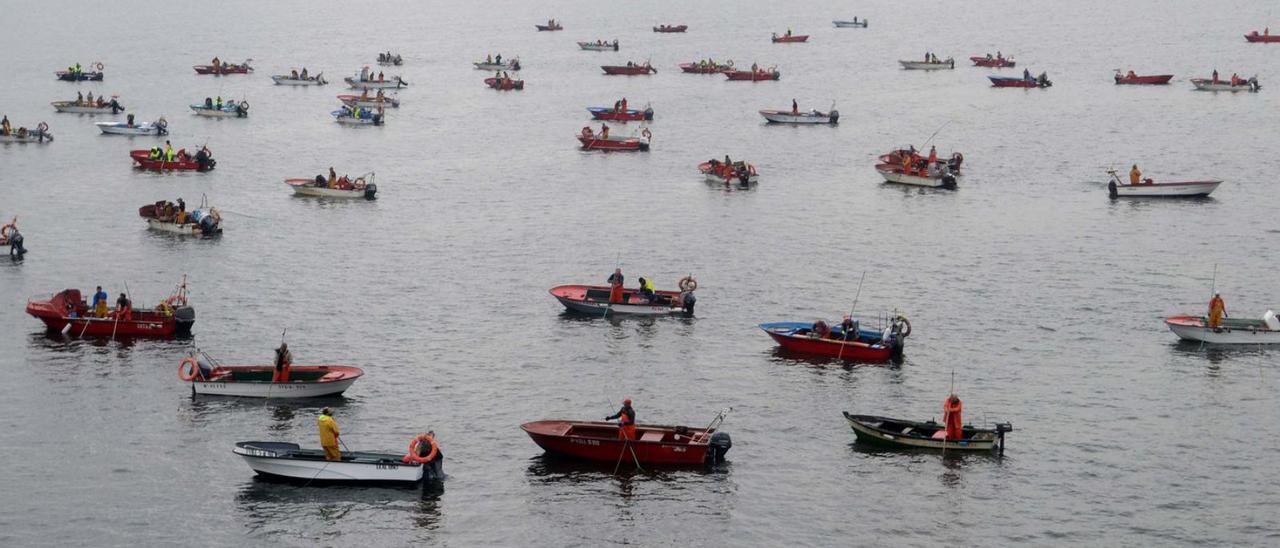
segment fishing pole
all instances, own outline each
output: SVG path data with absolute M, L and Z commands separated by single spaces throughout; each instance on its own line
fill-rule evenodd
M 865 276 L 865 270 L 864 270 L 861 277 L 849 315 L 850 321 L 849 326 L 852 327 L 852 317 L 858 300 Z M 844 335 L 844 342 L 847 343 L 849 334 L 849 327 L 843 327 Z M 847 344 L 842 344 L 838 353 L 837 360 L 843 359 L 842 358 L 843 351 Z
M 922 147 L 928 145 L 936 136 L 944 128 L 951 123 L 951 120 L 947 120 L 936 130 L 930 136 L 923 144 Z

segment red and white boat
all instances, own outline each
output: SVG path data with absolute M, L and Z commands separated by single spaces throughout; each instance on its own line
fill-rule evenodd
M 1251 92 L 1256 92 L 1262 89 L 1255 76 L 1246 80 L 1237 78 L 1233 81 L 1229 79 L 1227 80 L 1208 78 L 1194 78 L 1190 80 L 1196 90 L 1205 91 L 1223 91 L 1235 93 L 1244 91 Z
M 677 314 L 692 315 L 696 304 L 695 292 L 698 283 L 690 276 L 679 281 L 680 291 L 656 290 L 652 299 L 643 296 L 638 289 L 622 288 L 616 302 L 611 302 L 612 287 L 608 286 L 578 285 L 564 285 L 555 287 L 549 290 L 550 294 L 571 312 L 604 317 L 608 315 L 641 315 L 652 316 Z
M 524 81 L 507 78 L 487 78 L 483 81 L 487 87 L 497 90 L 524 90 Z
M 156 337 L 163 338 L 190 334 L 195 318 L 194 309 L 187 303 L 185 280 L 172 294 L 153 309 L 135 307 L 123 314 L 116 310 L 110 310 L 105 317 L 96 317 L 94 311 L 82 297 L 79 289 L 67 289 L 55 294 L 48 300 L 28 300 L 26 312 L 42 321 L 50 332 L 59 333 L 66 330 L 68 334 L 77 337 Z
M 775 81 L 780 79 L 781 73 L 775 68 L 772 67 L 768 69 L 758 69 L 751 71 L 741 71 L 735 70 L 723 71 L 729 81 Z
M 911 147 L 892 151 L 879 157 L 879 163 L 874 167 L 888 183 L 927 187 L 955 189 L 962 176 L 961 169 L 964 159 L 962 153 L 956 152 L 948 159 L 929 162 L 928 157 L 922 156 Z
M 722 64 L 714 63 L 709 63 L 705 61 L 687 63 L 683 63 L 678 65 L 682 71 L 686 73 L 705 74 L 712 74 L 728 72 L 734 70 L 733 61 L 729 60 Z
M 190 384 L 193 394 L 267 398 L 302 398 L 340 395 L 365 373 L 360 368 L 341 365 L 290 365 L 286 381 L 274 382 L 275 368 L 271 365 L 222 365 L 204 353 L 197 351 L 193 356 L 185 358 L 179 363 L 178 374 L 180 379 Z
M 1137 184 L 1130 184 L 1121 181 L 1115 170 L 1107 170 L 1110 177 L 1108 188 L 1109 195 L 1113 198 L 1128 197 L 1201 197 L 1210 195 L 1223 181 L 1219 180 L 1212 180 L 1156 183 L 1152 179 L 1148 178 Z
M 242 64 L 235 64 L 222 62 L 217 65 L 195 65 L 193 68 L 197 74 L 206 75 L 219 75 L 242 74 L 248 74 L 254 70 L 250 65 L 253 59 L 246 59 Z
M 584 127 L 577 137 L 584 150 L 629 151 L 648 151 L 650 147 L 651 132 L 647 128 L 643 128 L 638 136 L 634 135 L 628 136 L 596 134 L 590 127 Z
M 1260 35 L 1257 30 L 1252 31 L 1244 36 L 1248 43 L 1280 43 L 1280 35 L 1275 36 L 1269 35 L 1269 27 Z
M 1180 339 L 1211 344 L 1244 344 L 1249 345 L 1280 344 L 1280 321 L 1272 310 L 1267 310 L 1260 319 L 1240 318 L 1222 318 L 1221 325 L 1215 328 L 1208 327 L 1208 319 L 1203 316 L 1183 315 L 1168 317 L 1164 322 Z
M 631 121 L 652 121 L 654 114 L 654 110 L 647 104 L 645 110 L 628 109 L 604 107 L 590 107 L 587 109 L 591 114 L 594 119 L 599 120 L 624 122 Z
M 1114 77 L 1115 84 L 1120 85 L 1168 85 L 1174 75 L 1137 75 L 1134 71 L 1130 70 L 1127 74 L 1123 74 L 1120 69 L 1116 69 Z
M 983 56 L 971 56 L 970 59 L 973 62 L 974 66 L 992 68 L 1011 68 L 1016 66 L 1016 62 L 1013 58 L 1000 56 L 993 57 L 989 55 Z
M 637 64 L 629 61 L 626 65 L 610 66 L 600 66 L 607 75 L 643 75 L 656 74 L 657 70 L 646 61 L 642 64 Z
M 707 182 L 727 185 L 736 184 L 743 186 L 758 184 L 759 176 L 754 165 L 742 161 L 726 164 L 716 159 L 697 165 L 699 172 L 703 174 Z
M 653 27 L 653 32 L 658 33 L 685 33 L 688 27 L 687 25 L 676 25 L 674 26 L 665 24 Z
M 130 150 L 130 156 L 133 160 L 137 168 L 149 170 L 166 171 L 209 171 L 215 169 L 216 161 L 207 147 L 203 147 L 196 155 L 189 155 L 185 149 L 180 149 L 175 155 L 174 160 L 170 161 L 163 158 L 152 158 L 149 150 Z M 199 157 L 203 154 L 204 158 Z
M 789 32 L 784 35 L 779 35 L 775 33 L 771 36 L 771 41 L 774 43 L 799 43 L 806 42 L 810 35 L 794 35 Z
M 838 324 L 831 328 L 824 322 L 779 322 L 762 324 L 758 326 L 787 351 L 859 361 L 880 363 L 901 358 L 906 339 L 911 333 L 910 322 L 900 315 L 892 319 L 887 327 L 881 330 L 862 329 L 857 322 L 852 322 L 847 338 L 843 326 Z
M 371 96 L 365 95 L 344 94 L 336 96 L 343 104 L 349 107 L 358 106 L 362 108 L 368 108 L 372 109 L 383 108 L 398 108 L 400 105 L 400 100 L 396 94 Z
M 718 414 L 706 428 L 635 424 L 635 439 L 624 441 L 619 434 L 620 426 L 606 422 L 562 420 L 545 420 L 526 423 L 520 426 L 537 445 L 547 452 L 560 456 L 604 463 L 626 462 L 641 465 L 692 466 L 721 463 L 732 444 L 728 434 L 718 430 L 730 409 L 725 409 Z
M 352 180 L 345 176 L 336 180 L 334 186 L 330 186 L 322 174 L 311 179 L 301 178 L 284 179 L 284 183 L 294 191 L 295 195 L 302 196 L 326 198 L 338 198 L 375 200 L 378 189 L 374 180 L 375 174 L 371 171 Z

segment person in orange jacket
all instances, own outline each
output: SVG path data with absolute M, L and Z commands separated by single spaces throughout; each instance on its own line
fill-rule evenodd
M 960 440 L 963 439 L 962 412 L 962 404 L 959 398 L 953 392 L 944 403 L 943 421 L 945 425 L 946 437 L 944 438 L 948 441 Z
M 617 413 L 605 418 L 606 421 L 617 419 L 619 422 L 619 439 L 632 440 L 636 439 L 635 413 L 630 399 L 624 399 L 623 404 Z
M 1209 304 L 1208 321 L 1208 327 L 1216 329 L 1220 327 L 1222 323 L 1222 319 L 1226 316 L 1225 303 L 1220 294 L 1216 292 Z

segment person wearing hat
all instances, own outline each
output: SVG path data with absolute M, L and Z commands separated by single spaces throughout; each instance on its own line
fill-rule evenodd
M 339 439 L 340 431 L 338 425 L 332 416 L 332 409 L 325 407 L 318 418 L 317 422 L 319 430 L 322 447 L 327 461 L 341 461 L 341 453 L 339 447 Z
M 108 313 L 108 303 L 109 295 L 103 290 L 101 286 L 97 286 L 96 291 L 93 298 L 92 307 L 94 311 L 94 316 L 100 318 L 105 318 Z
M 1214 296 L 1209 304 L 1208 323 L 1208 328 L 1218 329 L 1222 323 L 1222 319 L 1226 316 L 1225 303 L 1220 294 L 1215 292 Z
M 280 347 L 275 350 L 276 355 L 272 382 L 288 382 L 290 370 L 292 362 L 292 357 L 286 343 L 282 341 Z
M 606 421 L 617 419 L 619 420 L 619 438 L 626 440 L 634 440 L 636 431 L 635 420 L 635 413 L 630 399 L 624 399 L 622 406 L 616 414 L 606 417 Z

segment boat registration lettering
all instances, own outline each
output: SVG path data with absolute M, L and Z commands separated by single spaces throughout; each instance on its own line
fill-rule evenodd
M 396 464 L 384 463 L 376 464 L 376 469 L 381 470 L 399 470 L 400 465 Z
M 248 455 L 258 457 L 265 457 L 271 458 L 279 456 L 275 452 L 254 448 L 242 448 L 243 452 Z
M 600 446 L 601 444 L 600 440 L 582 439 L 577 438 L 573 438 L 569 441 L 574 444 L 584 445 L 591 446 Z
M 675 452 L 682 453 L 687 452 L 687 447 L 681 447 L 677 446 L 672 448 L 673 452 Z

